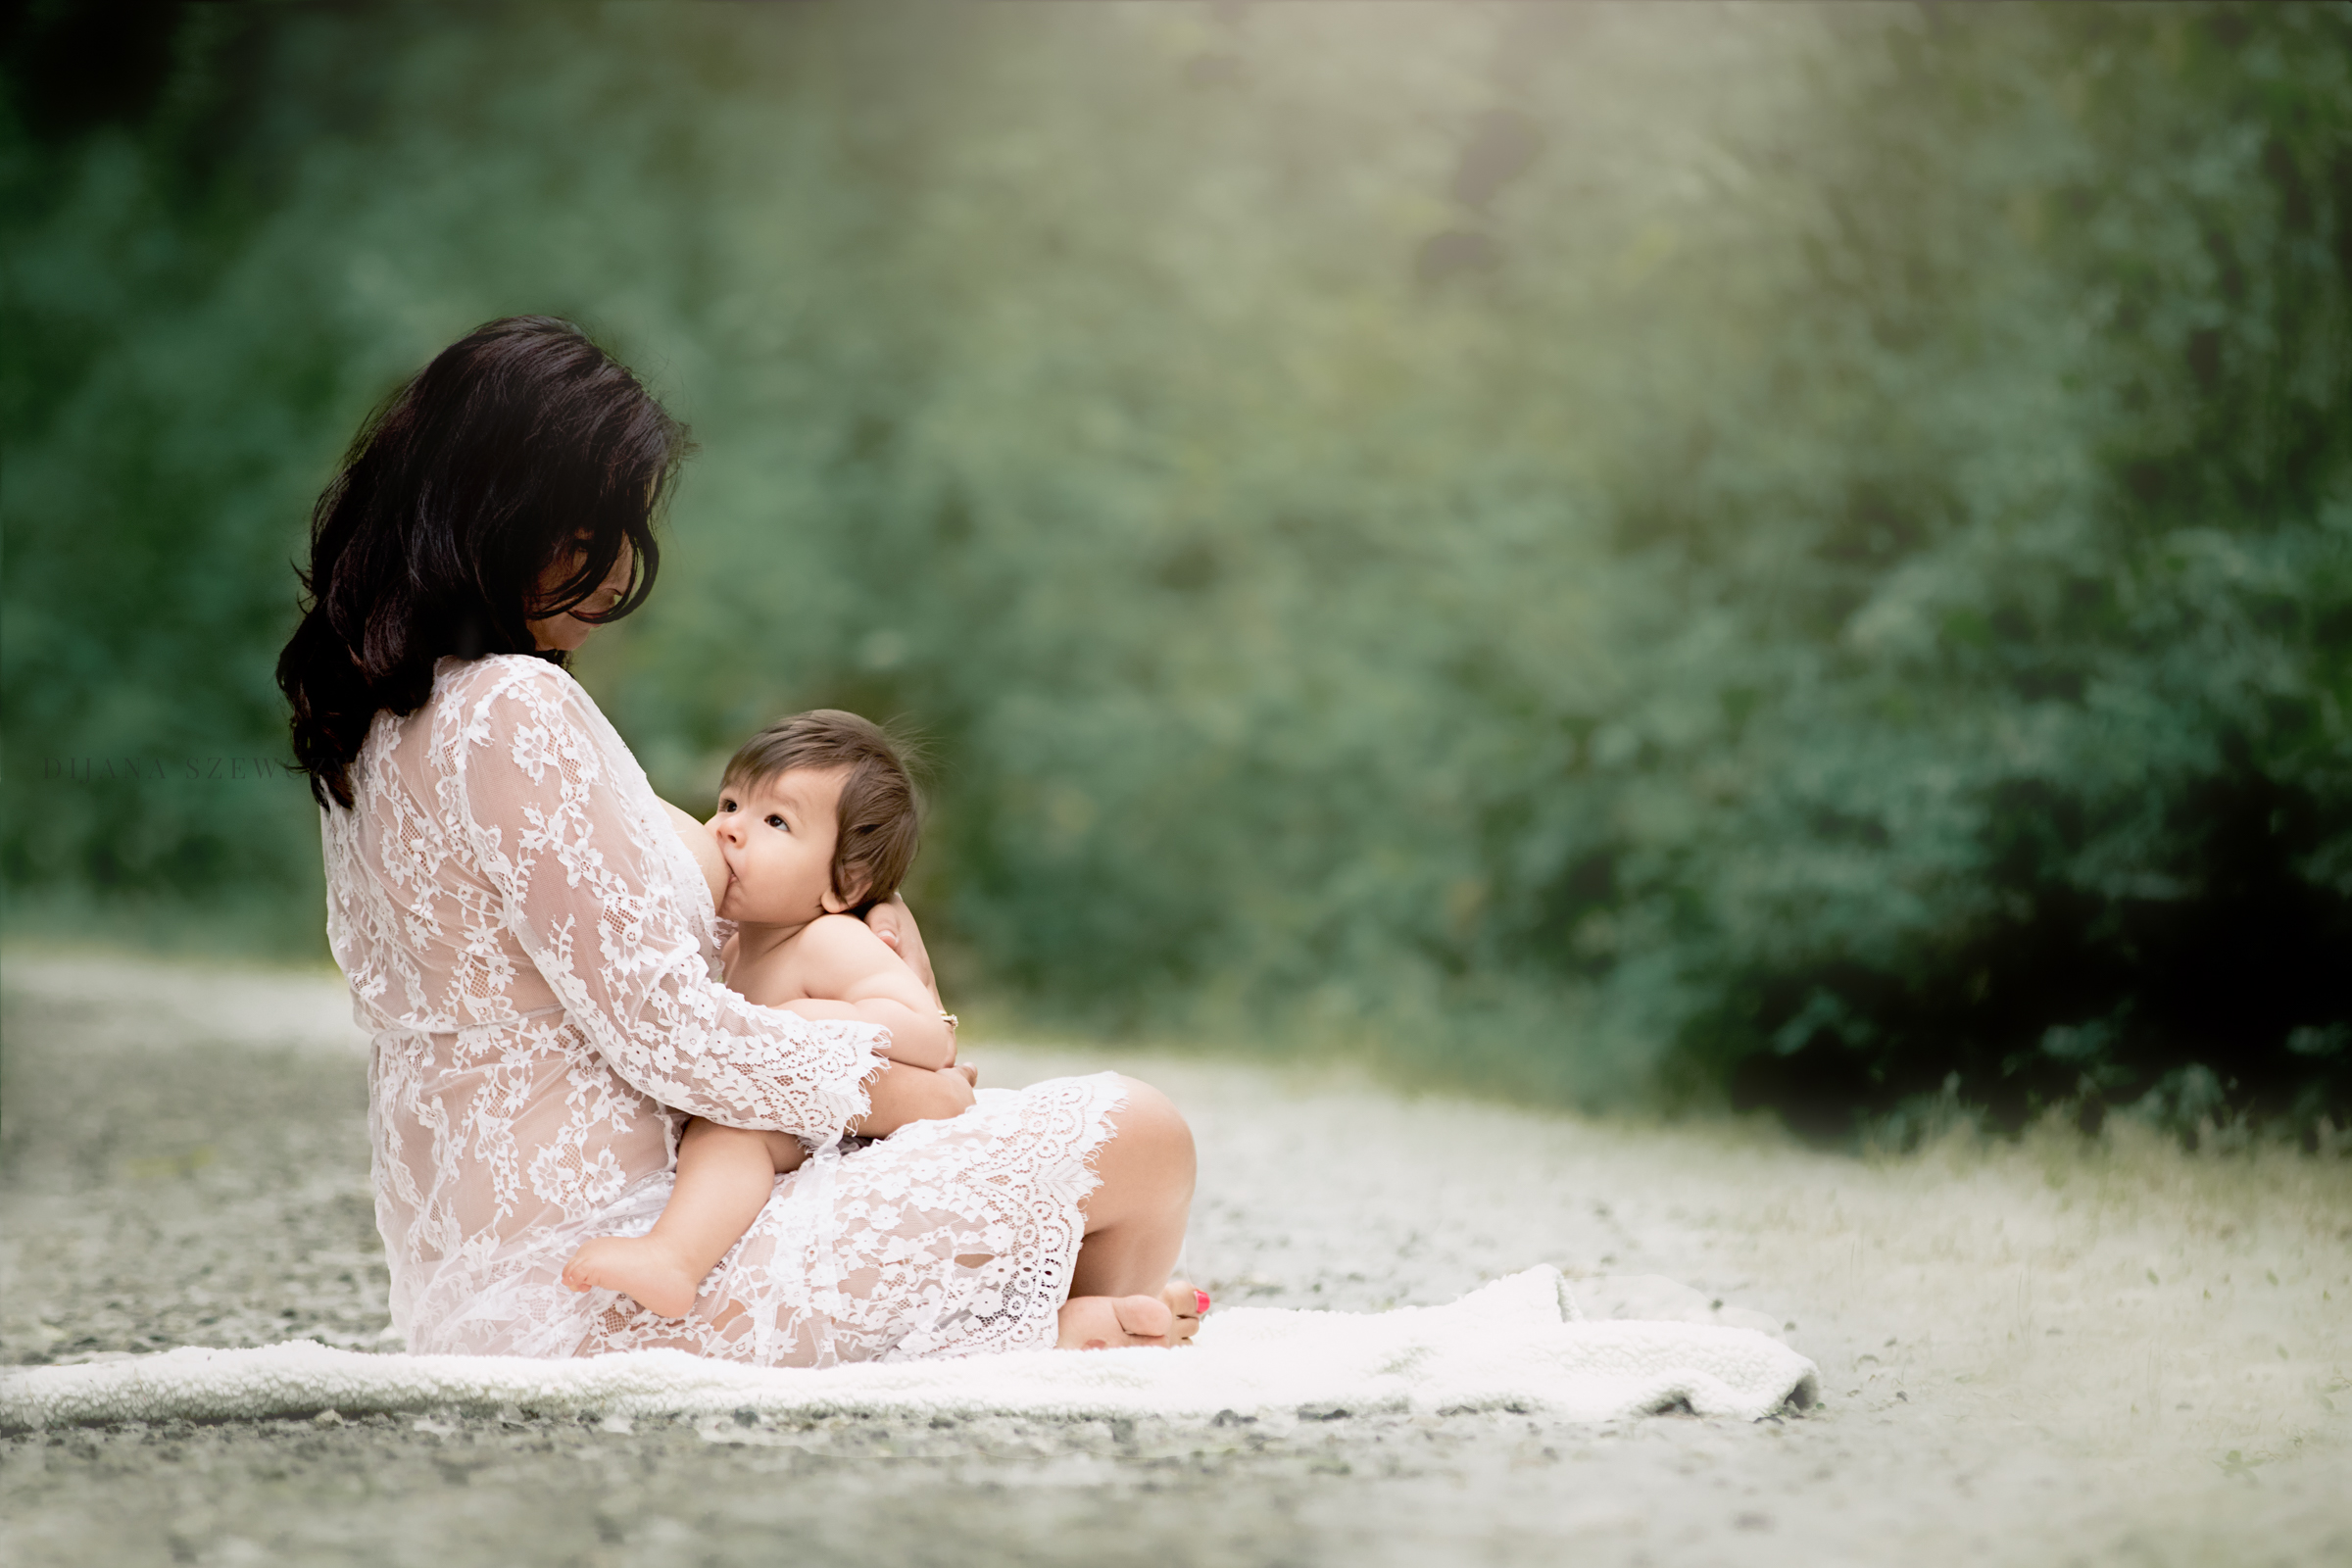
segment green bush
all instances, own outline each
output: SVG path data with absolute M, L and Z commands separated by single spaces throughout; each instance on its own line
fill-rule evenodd
M 783 710 L 828 702 L 913 719 L 936 743 L 937 809 L 916 891 L 961 980 L 1089 1023 L 1355 1050 L 1422 1075 L 1587 1103 L 1762 1103 L 1828 1137 L 1958 1099 L 2010 1126 L 2048 1107 L 2343 1120 L 2352 1098 L 2352 819 L 2346 706 L 2352 644 L 2352 25 L 2329 8 L 1069 7 L 168 10 L 111 99 L 60 93 L 73 13 L 34 8 L 10 45 L 5 399 L 7 881 L 20 925 L 68 899 L 285 902 L 316 924 L 315 828 L 298 786 L 42 778 L 44 758 L 283 754 L 270 662 L 288 626 L 304 507 L 367 406 L 442 343 L 490 315 L 552 309 L 584 318 L 662 387 L 702 439 L 653 606 L 591 649 L 581 671 L 663 789 L 692 804 L 742 733 Z

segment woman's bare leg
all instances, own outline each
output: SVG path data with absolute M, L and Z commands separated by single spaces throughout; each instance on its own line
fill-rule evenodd
M 1189 1127 L 1166 1098 L 1149 1085 L 1128 1078 L 1126 1104 L 1111 1117 L 1115 1132 L 1097 1157 L 1100 1184 L 1083 1203 L 1088 1226 L 1074 1269 L 1070 1301 L 1062 1308 L 1059 1340 L 1064 1348 L 1173 1345 L 1191 1337 L 1198 1324 L 1197 1314 L 1172 1311 L 1170 1271 L 1181 1249 L 1196 1180 L 1196 1154 Z M 1180 1295 L 1189 1302 L 1192 1288 L 1183 1284 Z
M 600 1238 L 586 1243 L 566 1265 L 561 1278 L 574 1292 L 600 1288 L 617 1290 L 662 1317 L 681 1318 L 691 1309 L 702 1281 L 750 1227 L 771 1195 L 775 1176 L 796 1169 L 807 1155 L 799 1141 L 785 1134 L 726 1127 L 697 1118 L 690 1123 L 680 1143 L 673 1193 L 650 1233 L 642 1238 Z

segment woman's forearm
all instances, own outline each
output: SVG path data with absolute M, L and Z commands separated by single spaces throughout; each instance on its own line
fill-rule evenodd
M 884 1137 L 912 1121 L 953 1118 L 974 1102 L 973 1089 L 963 1074 L 954 1069 L 932 1070 L 894 1061 L 867 1085 L 872 1109 L 863 1119 L 851 1124 L 849 1131 L 868 1137 Z

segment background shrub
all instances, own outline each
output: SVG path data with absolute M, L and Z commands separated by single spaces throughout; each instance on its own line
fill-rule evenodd
M 23 9 L 7 43 L 5 430 L 5 873 L 15 929 L 200 925 L 204 939 L 318 950 L 316 828 L 298 781 L 188 779 L 182 759 L 285 755 L 270 661 L 288 629 L 304 512 L 358 418 L 400 376 L 480 318 L 527 309 L 574 314 L 654 377 L 702 439 L 654 605 L 593 647 L 581 671 L 663 790 L 697 805 L 740 736 L 785 710 L 826 703 L 913 719 L 936 743 L 938 810 L 916 890 L 961 988 L 988 987 L 1038 1017 L 1367 1053 L 1412 1072 L 1583 1103 L 1766 1103 L 1818 1135 L 1904 1126 L 1954 1099 L 2010 1126 L 2048 1107 L 2341 1120 L 2352 1106 L 2352 24 L 2330 7 L 1886 9 L 1556 7 L 147 8 L 92 69 L 92 10 Z

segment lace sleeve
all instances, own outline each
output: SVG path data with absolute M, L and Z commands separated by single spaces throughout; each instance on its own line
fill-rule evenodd
M 613 759 L 599 744 L 590 701 L 569 675 L 539 660 L 514 659 L 450 706 L 458 730 L 441 750 L 446 804 L 503 906 L 503 918 L 589 1043 L 623 1079 L 667 1106 L 726 1124 L 778 1130 L 824 1142 L 869 1108 L 863 1082 L 884 1067 L 887 1031 L 862 1023 L 814 1021 L 752 1004 L 710 978 L 695 927 L 672 877 L 662 874 L 653 834 L 669 828 L 631 809 Z

